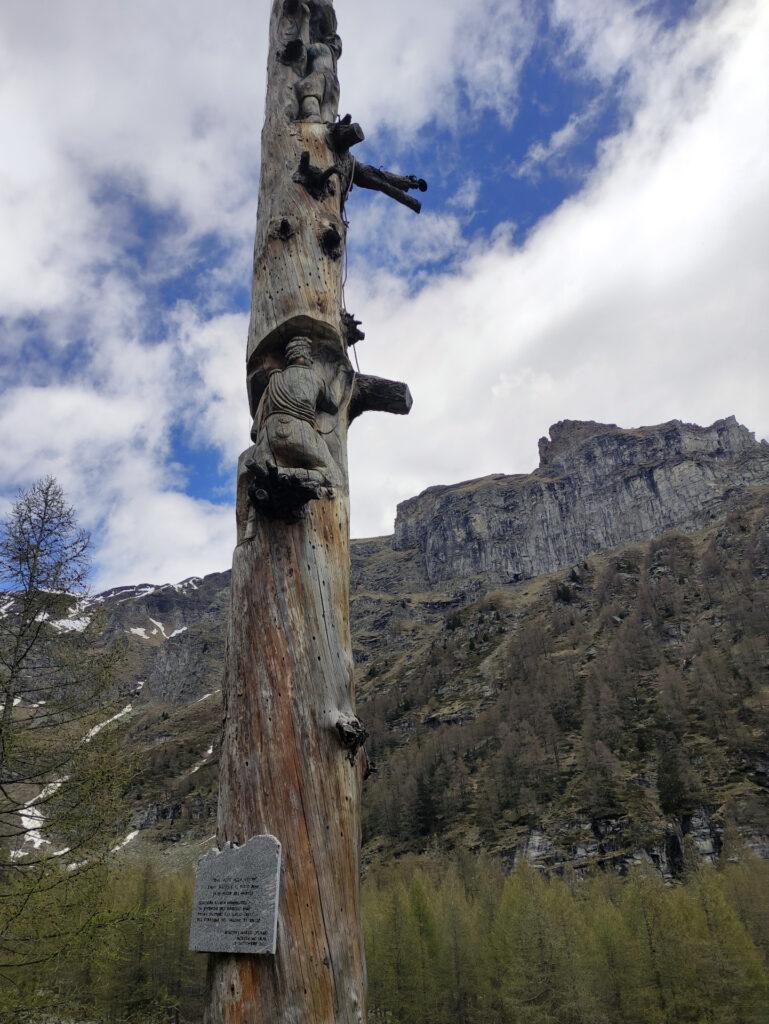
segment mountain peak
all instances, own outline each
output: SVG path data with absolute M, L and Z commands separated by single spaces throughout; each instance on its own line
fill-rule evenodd
M 530 475 L 488 477 L 473 483 L 435 488 L 399 506 L 395 532 L 395 548 L 420 550 L 430 582 L 483 573 L 492 575 L 502 582 L 536 576 L 582 561 L 588 554 L 656 537 L 668 530 L 696 531 L 727 510 L 736 497 L 748 487 L 769 484 L 769 446 L 756 441 L 755 435 L 731 416 L 704 427 L 675 420 L 655 426 L 626 429 L 613 424 L 567 420 L 552 425 L 549 438 L 540 440 L 540 467 Z
M 539 439 L 540 469 L 544 469 L 563 460 L 583 444 L 601 438 L 618 438 L 620 443 L 625 439 L 658 439 L 664 442 L 670 450 L 687 448 L 693 450 L 700 448 L 709 451 L 719 450 L 732 453 L 757 445 L 754 433 L 738 423 L 736 417 L 732 415 L 705 427 L 675 419 L 658 425 L 633 428 L 624 428 L 617 425 L 567 419 L 557 422 L 550 427 L 549 436 Z

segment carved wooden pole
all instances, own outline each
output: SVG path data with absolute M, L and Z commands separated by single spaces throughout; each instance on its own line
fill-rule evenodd
M 237 502 L 237 547 L 234 554 L 225 680 L 218 841 L 242 845 L 259 834 L 273 834 L 282 843 L 283 863 L 276 956 L 211 955 L 207 1024 L 363 1024 L 366 1019 L 365 967 L 359 904 L 360 803 L 365 757 L 358 752 L 366 733 L 355 716 L 349 613 L 349 509 L 346 442 L 349 421 L 369 408 L 407 414 L 412 402 L 407 386 L 353 374 L 347 347 L 362 338 L 355 321 L 343 308 L 343 270 L 347 228 L 342 208 L 356 176 L 350 149 L 364 134 L 349 118 L 338 123 L 337 61 L 342 50 L 331 0 L 275 0 L 271 13 L 267 95 L 247 366 L 254 444 L 240 460 Z M 386 194 L 422 187 L 425 183 L 380 173 Z

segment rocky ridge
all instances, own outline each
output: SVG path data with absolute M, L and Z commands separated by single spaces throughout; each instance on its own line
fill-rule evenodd
M 565 421 L 552 426 L 549 438 L 540 439 L 540 467 L 528 476 L 493 476 L 448 487 L 434 487 L 398 506 L 393 548 L 418 551 L 430 583 L 455 579 L 468 574 L 483 574 L 488 581 L 509 582 L 532 578 L 582 560 L 589 554 L 658 536 L 669 529 L 697 531 L 722 514 L 745 488 L 769 481 L 769 447 L 731 417 L 705 428 L 678 421 L 631 430 L 596 423 Z
M 399 505 L 394 537 L 352 540 L 352 605 L 356 662 L 364 663 L 384 645 L 383 632 L 394 624 L 406 633 L 421 621 L 441 617 L 494 585 L 513 584 L 580 563 L 589 555 L 660 536 L 669 530 L 696 531 L 724 516 L 750 488 L 769 483 L 769 447 L 731 417 L 704 428 L 675 421 L 659 426 L 625 430 L 613 425 L 568 421 L 556 424 L 540 442 L 540 467 L 529 476 L 497 475 L 451 486 L 434 487 Z M 110 635 L 121 638 L 127 649 L 126 683 L 129 690 L 142 681 L 145 701 L 185 704 L 219 688 L 223 651 L 223 623 L 228 605 L 229 571 L 174 584 L 119 587 L 93 598 L 107 616 Z M 79 606 L 71 614 L 76 618 L 88 613 Z

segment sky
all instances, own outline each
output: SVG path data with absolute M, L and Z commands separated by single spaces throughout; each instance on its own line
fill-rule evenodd
M 356 348 L 362 371 L 409 382 L 416 403 L 409 418 L 368 414 L 350 430 L 352 536 L 390 534 L 398 502 L 428 487 L 496 473 L 530 472 L 537 465 L 537 439 L 561 419 L 587 419 L 633 427 L 678 419 L 705 424 L 733 414 L 760 437 L 769 437 L 769 8 L 765 0 L 508 0 L 336 0 L 344 53 L 341 105 L 367 132 L 359 157 L 430 181 L 419 218 L 381 196 L 355 190 L 347 206 L 351 223 L 346 300 L 368 335 Z M 57 476 L 94 538 L 94 586 L 173 582 L 229 567 L 234 540 L 234 480 L 237 457 L 250 443 L 244 365 L 263 109 L 269 0 L 2 0 L 0 27 L 0 513 L 19 490 L 47 472 Z

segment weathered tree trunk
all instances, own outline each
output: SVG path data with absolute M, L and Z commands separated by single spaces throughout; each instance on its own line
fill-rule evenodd
M 407 386 L 353 374 L 346 343 L 363 337 L 343 307 L 343 273 L 346 230 L 343 208 L 355 166 L 346 148 L 363 138 L 360 128 L 345 121 L 332 131 L 338 95 L 336 60 L 341 52 L 332 0 L 275 0 L 271 15 L 266 118 L 262 138 L 262 166 L 247 367 L 254 445 L 240 460 L 237 502 L 238 544 L 234 555 L 226 661 L 218 841 L 242 845 L 259 834 L 273 834 L 282 843 L 283 861 L 276 956 L 211 955 L 206 1024 L 366 1024 L 366 990 L 359 893 L 360 809 L 364 758 L 358 754 L 366 733 L 355 717 L 349 611 L 349 504 L 347 478 L 347 432 L 350 421 L 368 409 L 407 414 L 412 402 Z
M 212 963 L 211 1024 L 268 1024 L 358 1024 L 365 1020 L 365 978 L 359 903 L 359 874 L 361 758 L 351 764 L 339 742 L 337 726 L 341 714 L 353 712 L 352 671 L 348 609 L 348 511 L 345 497 L 333 501 L 313 502 L 307 519 L 294 525 L 260 519 L 253 538 L 241 544 L 235 552 L 232 581 L 232 614 L 228 637 L 224 738 L 220 787 L 220 842 L 244 843 L 255 834 L 270 833 L 281 839 L 284 860 L 277 957 L 215 957 Z
M 285 63 L 285 50 L 296 44 L 298 54 L 306 53 L 310 40 L 310 26 L 299 2 L 288 8 L 296 13 L 284 13 L 284 0 L 274 0 L 271 19 L 265 120 L 261 140 L 261 178 L 254 258 L 254 270 L 247 359 L 251 413 L 255 414 L 267 374 L 280 358 L 280 346 L 294 334 L 305 334 L 342 352 L 340 325 L 346 227 L 341 215 L 342 186 L 337 176 L 330 177 L 319 199 L 294 178 L 299 177 L 303 154 L 308 153 L 310 164 L 324 172 L 336 164 L 336 152 L 330 147 L 329 124 L 296 121 L 299 110 L 296 86 L 300 80 L 302 56 L 292 63 Z M 333 258 L 324 251 L 323 242 L 329 230 L 337 231 L 342 241 Z

